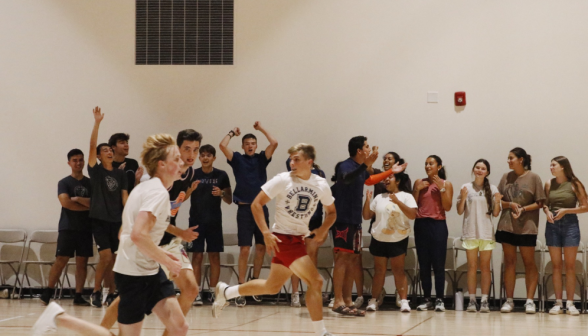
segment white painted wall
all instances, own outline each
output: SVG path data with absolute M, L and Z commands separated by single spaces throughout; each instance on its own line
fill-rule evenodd
M 424 176 L 423 163 L 428 154 L 440 155 L 456 188 L 469 181 L 472 163 L 481 156 L 492 162 L 492 182 L 496 184 L 507 170 L 506 157 L 510 149 L 520 145 L 533 155 L 533 170 L 547 180 L 549 160 L 556 155 L 567 155 L 581 180 L 587 180 L 588 157 L 584 151 L 587 102 L 583 100 L 588 80 L 586 1 L 497 1 L 481 3 L 462 0 L 433 1 L 269 0 L 236 1 L 234 66 L 134 66 L 134 1 L 21 0 L 0 2 L 0 100 L 2 104 L 0 140 L 3 145 L 5 159 L 0 172 L 0 201 L 4 228 L 22 227 L 28 230 L 56 228 L 60 210 L 55 191 L 58 180 L 67 175 L 66 152 L 77 146 L 86 152 L 92 124 L 91 108 L 99 104 L 106 114 L 99 139 L 106 140 L 114 131 L 131 133 L 131 157 L 138 158 L 143 138 L 158 131 L 175 134 L 183 128 L 194 128 L 204 133 L 204 142 L 217 145 L 229 129 L 239 125 L 245 132 L 252 131 L 253 122 L 260 119 L 281 143 L 267 172 L 271 176 L 285 169 L 286 147 L 302 141 L 317 145 L 319 163 L 330 176 L 336 162 L 346 158 L 347 139 L 358 134 L 369 136 L 369 144 L 400 153 L 409 163 L 408 171 L 413 179 Z M 458 113 L 453 105 L 454 91 L 467 91 L 468 106 Z M 235 206 L 224 206 L 226 232 L 235 232 Z M 453 210 L 448 217 L 451 236 L 460 236 L 461 220 Z M 426 104 L 426 91 L 439 91 L 440 103 Z M 187 206 L 180 211 L 180 226 L 187 225 Z M 231 171 L 220 153 L 217 167 Z M 588 229 L 585 215 L 580 216 L 582 230 Z M 538 236 L 544 241 L 544 223 Z M 237 150 L 238 139 L 230 145 Z

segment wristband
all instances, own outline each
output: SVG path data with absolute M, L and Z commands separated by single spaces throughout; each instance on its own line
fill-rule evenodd
M 228 133 L 228 134 L 231 138 L 235 136 L 235 132 L 232 130 L 231 129 Z

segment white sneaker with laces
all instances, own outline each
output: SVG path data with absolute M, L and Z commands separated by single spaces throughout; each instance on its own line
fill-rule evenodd
M 291 307 L 301 307 L 300 298 L 299 293 L 293 293 L 291 296 Z
M 556 304 L 549 310 L 549 314 L 554 315 L 563 314 L 563 307 L 559 305 Z
M 226 299 L 225 294 L 225 290 L 229 287 L 226 283 L 222 282 L 218 282 L 216 287 L 215 290 L 215 299 L 212 305 L 212 314 L 214 318 L 218 318 L 220 315 L 223 308 L 229 305 L 229 304 Z
M 466 310 L 468 312 L 477 312 L 477 304 L 475 300 L 470 300 L 470 301 Z
M 439 298 L 440 299 L 436 299 L 435 307 L 435 311 L 438 312 L 445 312 L 444 302 L 443 300 Z
M 490 312 L 489 305 L 488 301 L 482 301 L 480 305 L 480 312 L 483 313 L 488 313 Z
M 32 336 L 39 336 L 44 335 L 50 333 L 54 333 L 57 331 L 57 327 L 55 321 L 56 316 L 60 314 L 64 313 L 64 309 L 55 302 L 51 302 L 43 312 L 35 323 L 32 328 Z
M 527 302 L 525 305 L 525 313 L 530 314 L 535 314 L 536 312 L 536 304 L 535 306 L 534 302 Z
M 355 301 L 354 303 L 354 307 L 356 308 L 360 308 L 364 304 L 364 300 L 363 296 L 358 296 Z
M 200 294 L 200 292 L 193 303 L 194 306 L 202 306 L 203 304 L 203 302 Z
M 333 308 L 334 306 L 335 298 L 332 298 L 329 303 L 328 308 Z
M 514 308 L 514 304 L 509 302 L 510 301 L 506 301 L 501 308 L 501 313 L 510 313 Z
M 366 311 L 376 311 L 378 307 L 378 304 L 377 299 L 373 298 L 371 298 L 368 302 L 367 306 Z
M 400 310 L 402 312 L 409 312 L 410 314 L 411 309 L 409 305 L 409 301 L 407 300 L 402 299 L 401 301 L 401 305 Z
M 576 316 L 580 315 L 580 313 L 574 305 L 573 305 L 566 308 L 566 313 L 567 315 Z

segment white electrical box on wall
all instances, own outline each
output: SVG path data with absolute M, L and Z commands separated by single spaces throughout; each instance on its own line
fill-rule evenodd
M 438 103 L 438 92 L 434 91 L 428 91 L 427 94 L 427 102 L 430 103 Z

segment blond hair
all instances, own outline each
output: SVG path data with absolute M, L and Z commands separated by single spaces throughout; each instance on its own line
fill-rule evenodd
M 143 149 L 141 156 L 142 163 L 150 176 L 155 176 L 157 170 L 158 162 L 166 160 L 168 154 L 176 143 L 172 136 L 164 133 L 149 136 L 143 145 Z
M 294 153 L 301 151 L 306 158 L 307 159 L 311 159 L 314 161 L 316 156 L 316 152 L 314 146 L 304 143 L 300 143 L 298 144 L 293 146 L 288 149 L 288 154 L 292 155 Z

